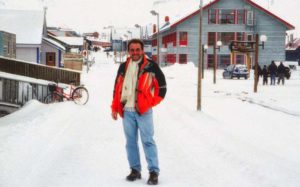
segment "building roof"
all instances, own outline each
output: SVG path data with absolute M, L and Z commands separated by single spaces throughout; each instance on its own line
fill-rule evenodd
M 42 38 L 44 22 L 44 15 L 43 11 L 13 10 L 4 9 L 0 9 L 0 30 L 1 30 L 16 34 L 16 43 L 19 44 L 41 44 L 42 42 Z
M 43 37 L 43 40 L 51 44 L 55 47 L 61 49 L 65 51 L 66 50 L 65 47 L 56 41 L 49 38 Z
M 49 35 L 50 34 L 54 36 L 60 36 L 75 37 L 79 37 L 80 35 L 76 33 L 77 32 L 73 30 L 68 28 L 63 28 L 57 27 L 59 28 L 53 27 L 47 27 L 47 31 Z
M 56 36 L 52 36 L 53 38 L 66 44 L 70 46 L 83 46 L 83 37 L 68 37 Z
M 294 39 L 291 43 L 290 41 L 287 45 L 286 43 L 286 50 L 295 50 L 299 48 L 300 46 L 300 38 L 298 38 Z
M 292 30 L 296 27 L 287 22 L 282 19 L 264 8 L 250 0 L 244 0 L 245 2 L 254 7 L 264 12 L 275 19 L 280 22 L 286 26 L 288 30 Z M 199 14 L 200 10 L 201 9 L 199 9 L 179 20 L 170 26 L 170 28 L 174 28 L 175 27 L 179 24 L 196 15 Z M 213 5 L 217 3 L 222 0 L 215 0 L 211 2 L 204 6 L 203 5 L 203 10 L 205 10 L 212 6 Z

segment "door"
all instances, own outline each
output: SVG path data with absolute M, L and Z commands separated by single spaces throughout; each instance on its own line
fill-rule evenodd
M 46 65 L 50 66 L 54 66 L 57 64 L 55 62 L 56 56 L 55 52 L 47 52 L 46 55 Z

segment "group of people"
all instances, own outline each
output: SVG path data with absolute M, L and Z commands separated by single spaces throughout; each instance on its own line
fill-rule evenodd
M 283 86 L 284 85 L 285 79 L 285 67 L 281 61 L 280 64 L 277 68 L 277 66 L 273 60 L 270 65 L 267 67 L 265 64 L 262 70 L 261 69 L 259 66 L 259 75 L 263 77 L 263 85 L 268 85 L 268 77 L 270 74 L 270 85 L 275 85 L 276 79 L 276 75 L 278 75 L 278 77 L 277 84 L 279 85 L 281 81 Z

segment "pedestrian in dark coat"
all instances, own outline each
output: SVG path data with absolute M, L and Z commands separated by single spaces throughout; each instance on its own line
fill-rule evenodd
M 258 65 L 258 77 L 257 81 L 259 82 L 259 77 L 263 76 L 262 75 L 262 70 L 260 65 Z
M 277 71 L 277 67 L 274 61 L 272 61 L 271 64 L 270 64 L 268 69 L 270 74 L 271 81 L 270 85 L 275 85 Z
M 278 74 L 278 80 L 277 84 L 279 85 L 281 80 L 282 80 L 282 85 L 284 85 L 284 79 L 285 67 L 281 61 L 280 65 L 279 65 L 277 70 Z
M 262 71 L 263 81 L 263 85 L 267 85 L 268 83 L 268 70 L 266 65 L 265 64 Z

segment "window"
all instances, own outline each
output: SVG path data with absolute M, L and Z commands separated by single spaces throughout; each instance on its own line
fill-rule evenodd
M 229 45 L 232 40 L 234 40 L 234 33 L 232 32 L 225 32 L 221 33 L 217 33 L 219 34 L 218 41 L 219 39 L 222 43 L 222 45 Z
M 208 12 L 209 16 L 208 14 L 208 20 L 209 18 L 208 23 L 211 24 L 216 24 L 216 18 L 217 10 L 215 9 L 210 9 Z
M 224 68 L 228 66 L 229 64 L 230 66 L 230 55 L 219 55 L 218 58 L 218 67 L 220 68 Z
M 176 46 L 176 32 L 174 33 L 172 33 L 165 36 L 163 36 L 162 41 L 162 43 L 164 44 L 164 48 L 165 46 L 166 48 L 168 43 L 173 43 L 173 46 Z
M 253 37 L 254 38 L 252 34 L 248 34 L 247 37 L 248 42 L 249 41 L 253 41 Z
M 217 68 L 224 68 L 228 66 L 229 64 L 230 66 L 230 55 L 217 55 Z M 213 68 L 214 66 L 214 55 L 210 54 L 208 56 L 208 68 Z
M 245 60 L 244 55 L 236 55 L 236 64 L 245 64 Z
M 247 11 L 247 25 L 252 26 L 254 23 L 254 16 L 253 11 Z
M 179 63 L 182 64 L 186 64 L 187 62 L 187 54 L 179 54 Z
M 219 16 L 219 23 L 222 24 L 233 24 L 235 23 L 234 19 L 235 21 L 235 11 L 233 10 L 227 9 L 229 10 L 223 9 L 221 11 L 220 9 Z
M 187 43 L 188 39 L 188 33 L 186 32 L 180 32 L 179 35 L 179 41 L 180 39 L 179 44 L 181 46 L 187 46 L 188 41 Z
M 243 41 L 244 40 L 243 35 L 243 33 L 242 32 L 238 32 L 237 35 L 237 41 Z
M 3 45 L 3 53 L 6 54 L 7 54 L 8 50 L 8 46 L 7 45 Z
M 209 46 L 213 46 L 216 40 L 216 33 L 214 32 L 208 32 L 208 44 Z
M 166 62 L 169 63 L 175 63 L 176 61 L 176 54 L 167 54 L 166 57 Z
M 238 24 L 245 24 L 245 10 L 238 10 L 237 13 L 238 11 L 237 15 L 238 19 L 237 17 L 238 21 Z
M 152 40 L 152 46 L 157 46 L 157 39 L 153 39 L 155 40 Z
M 213 68 L 214 66 L 214 55 L 210 54 L 208 54 L 207 57 L 207 67 L 209 68 Z

